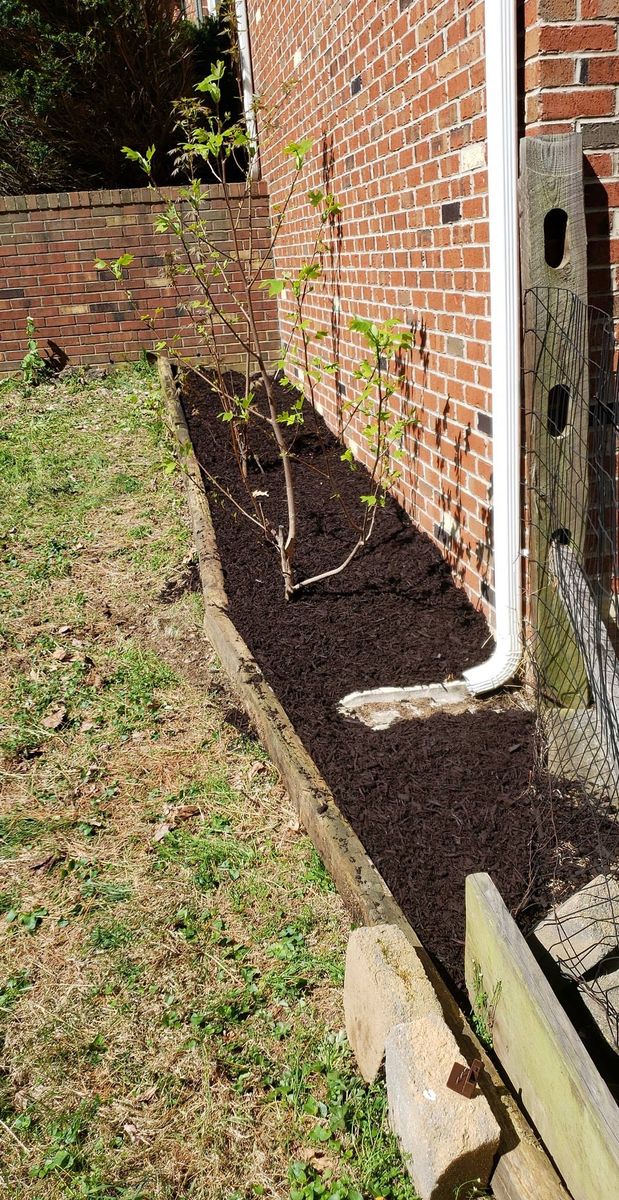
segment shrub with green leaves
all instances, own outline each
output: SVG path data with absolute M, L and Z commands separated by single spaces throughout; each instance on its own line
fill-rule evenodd
M 293 443 L 309 409 L 317 416 L 319 384 L 338 377 L 340 367 L 335 350 L 328 354 L 329 333 L 308 316 L 312 293 L 323 277 L 323 261 L 341 224 L 341 205 L 333 194 L 317 187 L 306 190 L 307 227 L 312 230 L 309 252 L 297 270 L 265 278 L 292 203 L 305 187 L 306 168 L 312 153 L 312 141 L 304 137 L 285 146 L 283 153 L 291 167 L 285 200 L 274 213 L 269 247 L 255 249 L 252 239 L 253 175 L 258 153 L 256 130 L 263 108 L 256 101 L 252 111 L 235 118 L 224 97 L 225 63 L 219 59 L 189 97 L 175 104 L 178 143 L 174 159 L 178 170 L 191 180 L 171 203 L 157 186 L 158 148 L 124 148 L 128 160 L 140 167 L 163 208 L 154 227 L 166 240 L 166 271 L 202 344 L 201 361 L 212 365 L 206 370 L 181 352 L 180 333 L 154 347 L 203 378 L 221 402 L 220 419 L 228 428 L 243 487 L 242 500 L 230 494 L 202 463 L 205 476 L 262 535 L 278 555 L 286 599 L 343 570 L 368 543 L 388 491 L 398 479 L 405 432 L 417 419 L 400 395 L 404 356 L 411 350 L 412 332 L 389 321 L 380 324 L 358 316 L 349 325 L 366 346 L 354 372 L 359 389 L 345 408 L 345 428 L 360 429 L 369 461 L 370 485 L 351 524 L 351 544 L 341 561 L 302 579 L 296 570 L 298 530 Z M 286 522 L 269 515 L 249 470 L 253 432 L 258 425 L 271 436 L 285 480 Z M 260 321 L 260 289 L 286 305 L 287 332 L 274 375 Z M 225 244 L 216 238 L 202 214 L 209 197 L 200 180 L 203 163 L 208 162 L 224 199 L 228 230 Z M 245 363 L 244 382 L 228 370 L 223 347 L 231 339 Z M 97 269 L 109 269 L 119 282 L 125 279 L 133 260 L 125 253 L 113 261 L 96 260 Z M 241 196 L 229 186 L 243 162 L 250 164 Z M 343 448 L 341 458 L 354 466 L 352 450 Z M 270 117 L 264 120 L 263 145 L 271 127 Z M 142 314 L 155 330 L 157 314 Z M 176 250 L 167 252 L 171 237 Z M 187 298 L 187 281 L 193 286 Z M 129 300 L 138 307 L 129 289 Z

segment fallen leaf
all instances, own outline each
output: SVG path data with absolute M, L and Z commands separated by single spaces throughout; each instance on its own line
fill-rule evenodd
M 66 634 L 70 632 L 72 628 L 70 625 L 62 625 L 57 628 L 56 632 L 61 635 Z
M 54 709 L 53 709 L 43 718 L 41 723 L 44 728 L 54 730 L 58 728 L 63 722 L 66 716 L 66 706 L 60 706 Z
M 33 871 L 42 870 L 50 871 L 60 860 L 64 856 L 56 852 L 52 852 L 42 859 L 31 864 L 31 868 Z
M 251 782 L 259 774 L 267 769 L 267 764 L 260 760 L 256 760 L 249 769 L 248 774 L 248 781 Z
M 79 725 L 80 732 L 87 732 L 95 727 L 95 723 L 91 720 L 85 720 Z
M 317 1173 L 321 1174 L 325 1169 L 328 1164 L 328 1159 L 326 1154 L 319 1149 L 315 1149 L 311 1147 L 303 1147 L 300 1152 L 300 1157 L 303 1162 L 314 1167 Z
M 172 815 L 176 824 L 179 821 L 186 820 L 198 815 L 200 815 L 200 808 L 196 805 L 184 805 L 176 808 L 172 811 Z
M 83 681 L 86 686 L 95 688 L 96 689 L 100 689 L 103 685 L 103 677 L 96 671 L 92 670 L 88 672 Z
M 189 804 L 176 807 L 166 813 L 166 818 L 156 829 L 152 839 L 155 844 L 159 842 L 182 821 L 190 819 L 200 814 L 200 810 L 198 806 Z
M 52 658 L 57 661 L 65 661 L 70 658 L 70 653 L 65 647 L 59 646 L 53 651 Z

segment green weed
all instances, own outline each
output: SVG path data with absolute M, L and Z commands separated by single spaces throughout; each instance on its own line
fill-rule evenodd
M 135 940 L 135 933 L 121 922 L 111 922 L 106 925 L 97 925 L 90 933 L 90 943 L 93 948 L 99 950 L 115 950 Z
M 483 974 L 478 961 L 473 962 L 473 1001 L 472 1024 L 481 1042 L 489 1048 L 493 1046 L 493 1028 L 496 1016 L 496 1011 L 502 988 L 501 980 L 497 982 L 490 995 L 484 984 Z
M 231 820 L 224 816 L 216 815 L 194 832 L 186 828 L 173 829 L 157 847 L 157 859 L 160 867 L 181 863 L 184 869 L 191 871 L 195 884 L 201 891 L 208 892 L 231 880 L 238 879 L 242 871 L 248 868 L 256 859 L 255 847 L 239 840 L 234 836 Z
M 152 725 L 156 720 L 161 706 L 156 692 L 169 686 L 175 682 L 175 676 L 172 670 L 153 653 L 129 644 L 116 658 L 116 665 L 107 685 L 105 699 L 105 713 L 107 721 L 114 726 L 120 735 L 127 735 L 136 730 Z
M 9 977 L 0 987 L 0 1015 L 6 1016 L 18 1002 L 21 997 L 33 986 L 30 977 L 26 971 L 19 971 L 14 975 Z

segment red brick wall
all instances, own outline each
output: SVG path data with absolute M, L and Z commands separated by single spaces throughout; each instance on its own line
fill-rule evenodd
M 165 203 L 154 200 L 148 189 L 0 197 L 0 372 L 14 370 L 23 357 L 25 320 L 29 314 L 35 321 L 41 347 L 51 340 L 75 363 L 102 363 L 137 356 L 140 350 L 151 348 L 155 341 L 180 334 L 182 351 L 199 355 L 200 344 L 182 307 L 182 299 L 165 275 L 165 255 L 173 243 L 154 233 L 152 222 Z M 122 285 L 93 265 L 95 258 L 112 259 L 125 252 L 135 256 L 126 281 L 142 313 L 162 308 L 153 332 L 132 309 Z M 223 250 L 226 246 L 228 219 L 220 189 L 211 187 L 203 209 L 207 227 Z M 268 250 L 268 201 L 264 183 L 253 187 L 254 252 Z M 263 290 L 257 292 L 261 327 L 274 358 L 278 347 L 277 313 Z M 244 362 L 230 334 L 221 333 L 229 364 Z M 175 188 L 163 189 L 163 198 L 174 198 Z M 240 196 L 243 186 L 231 184 L 233 193 Z
M 492 598 L 490 539 L 492 399 L 490 393 L 484 30 L 484 3 L 479 0 L 248 0 L 256 92 L 276 104 L 281 137 L 262 146 L 261 167 L 274 206 L 282 202 L 291 174 L 280 153 L 285 142 L 307 135 L 315 140 L 306 186 L 327 186 L 344 205 L 340 230 L 332 230 L 331 251 L 324 257 L 324 277 L 315 294 L 313 317 L 333 334 L 330 347 L 340 364 L 340 381 L 346 397 L 354 393 L 353 367 L 360 343 L 347 329 L 352 315 L 395 318 L 415 329 L 415 349 L 408 367 L 408 395 L 418 410 L 419 426 L 409 443 L 400 496 L 410 513 L 440 544 L 471 597 L 487 610 Z M 530 0 L 519 5 L 520 22 L 526 22 L 527 122 L 534 133 L 561 116 L 559 128 L 572 128 L 582 115 L 592 128 L 607 122 L 602 134 L 617 148 L 616 87 L 597 81 L 616 67 L 617 20 L 607 16 L 618 0 Z M 306 204 L 295 204 L 276 254 L 277 270 L 295 269 L 308 251 L 311 233 Z M 590 158 L 608 196 L 616 185 L 616 152 L 605 148 Z M 321 388 L 327 418 L 337 428 L 339 406 L 333 384 Z M 600 227 L 601 192 L 591 215 L 592 231 Z M 579 59 L 589 61 L 588 85 L 579 83 Z M 569 84 L 557 82 L 569 66 Z M 286 328 L 285 305 L 280 307 L 282 327 Z M 534 108 L 537 87 L 541 109 Z
M 527 132 L 533 134 L 581 130 L 585 157 L 585 189 L 589 246 L 589 302 L 619 318 L 619 0 L 526 0 L 525 69 L 526 98 L 525 117 Z

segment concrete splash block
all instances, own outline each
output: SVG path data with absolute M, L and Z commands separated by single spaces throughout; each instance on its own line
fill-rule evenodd
M 380 1070 L 384 1056 L 386 1039 L 393 1026 L 412 1021 L 430 1011 L 442 1020 L 442 1010 L 435 992 L 413 947 L 402 931 L 395 926 L 360 927 L 351 933 L 347 947 L 344 988 L 344 1006 L 346 1033 L 362 1076 L 366 1082 L 372 1082 Z
M 452 1200 L 461 1185 L 475 1181 L 481 1189 L 488 1183 L 499 1144 L 500 1129 L 484 1096 L 479 1092 L 471 1100 L 447 1088 L 447 1081 L 453 1064 L 461 1059 L 454 1036 L 440 1017 L 431 1012 L 413 1021 L 393 1028 L 386 1039 L 385 1066 L 390 1124 L 400 1143 L 405 1163 L 421 1200 Z

